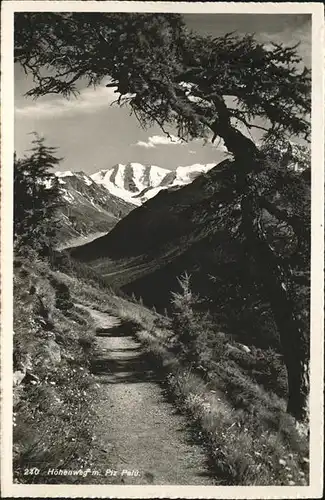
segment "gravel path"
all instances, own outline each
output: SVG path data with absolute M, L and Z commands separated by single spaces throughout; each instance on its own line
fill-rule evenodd
M 97 408 L 98 420 L 94 432 L 100 445 L 95 455 L 95 465 L 101 472 L 101 478 L 96 482 L 114 484 L 140 484 L 212 485 L 214 481 L 209 475 L 205 462 L 205 456 L 201 447 L 192 442 L 185 417 L 177 413 L 173 405 L 165 399 L 156 374 L 149 365 L 141 346 L 132 336 L 132 324 L 122 323 L 119 319 L 94 310 L 88 309 L 93 318 L 97 335 L 95 356 L 93 360 L 93 371 L 101 388 L 101 399 Z

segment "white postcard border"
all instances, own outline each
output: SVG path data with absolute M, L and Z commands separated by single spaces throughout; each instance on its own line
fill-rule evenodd
M 1 437 L 2 447 L 1 459 L 2 491 L 4 497 L 92 497 L 115 498 L 258 498 L 318 498 L 322 496 L 323 453 L 321 445 L 323 441 L 323 338 L 324 241 L 323 237 L 324 219 L 323 211 L 324 201 L 324 12 L 322 3 L 302 3 L 288 2 L 280 3 L 206 2 L 136 2 L 94 1 L 9 1 L 2 2 L 1 59 L 2 73 L 1 82 L 1 283 L 2 348 L 1 353 L 2 397 Z M 181 486 L 166 485 L 162 486 L 68 485 L 25 485 L 12 483 L 12 332 L 13 301 L 12 297 L 13 233 L 12 223 L 13 219 L 12 166 L 14 142 L 13 14 L 20 11 L 56 11 L 155 12 L 251 14 L 287 14 L 312 13 L 312 233 L 311 306 L 310 437 L 310 486 L 260 486 Z

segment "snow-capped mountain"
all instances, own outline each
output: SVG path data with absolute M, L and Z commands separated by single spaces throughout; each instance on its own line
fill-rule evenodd
M 90 175 L 90 179 L 107 189 L 111 194 L 135 206 L 139 206 L 155 196 L 162 190 L 173 189 L 173 190 L 191 183 L 197 177 L 201 174 L 205 174 L 215 166 L 215 163 L 202 164 L 198 163 L 187 166 L 178 166 L 176 169 L 172 170 L 153 165 L 145 165 L 138 163 L 129 163 L 127 164 L 117 164 L 108 169 L 105 169 Z M 310 151 L 307 147 L 287 141 L 267 149 L 267 153 L 277 161 L 283 160 L 285 168 L 299 172 L 310 169 Z
M 62 242 L 75 238 L 101 232 L 107 232 L 111 230 L 115 224 L 135 207 L 119 197 L 115 196 L 102 186 L 98 184 L 88 176 L 82 172 L 78 172 L 64 171 L 55 173 L 59 183 L 61 192 L 62 204 L 60 208 L 61 228 L 61 240 Z
M 62 243 L 98 233 L 109 232 L 116 224 L 121 219 L 132 210 L 157 194 L 162 190 L 171 188 L 175 189 L 189 183 L 201 173 L 205 173 L 212 168 L 214 164 L 201 165 L 197 164 L 190 166 L 181 166 L 172 171 L 155 165 L 143 165 L 139 163 L 130 163 L 126 165 L 118 164 L 109 169 L 100 171 L 89 176 L 83 172 L 61 171 L 55 173 L 59 183 L 63 203 L 60 210 L 61 226 L 61 238 Z
M 103 186 L 112 194 L 128 202 L 138 206 L 154 196 L 163 189 L 165 189 L 183 186 L 190 183 L 199 175 L 206 172 L 215 166 L 215 163 L 205 164 L 194 164 L 190 166 L 180 166 L 173 170 L 166 169 L 155 165 L 143 165 L 139 163 L 129 163 L 127 164 L 118 164 L 106 170 L 102 170 L 91 175 L 90 178 L 97 183 Z
M 126 201 L 135 205 L 141 205 L 142 200 L 133 198 L 145 189 L 158 187 L 166 176 L 170 171 L 166 169 L 153 165 L 149 167 L 138 163 L 129 163 L 126 165 L 122 164 L 118 164 L 106 170 L 102 170 L 90 176 L 92 180 L 99 184 L 104 186 L 110 193 L 121 198 Z
M 170 306 L 170 291 L 179 289 L 179 277 L 187 273 L 192 276 L 193 292 L 206 300 L 207 307 L 212 308 L 218 299 L 215 287 L 211 281 L 211 272 L 217 279 L 222 291 L 232 278 L 234 289 L 238 286 L 238 275 L 242 273 L 247 253 L 247 240 L 242 233 L 243 207 L 239 202 L 242 188 L 237 173 L 241 166 L 233 159 L 222 160 L 214 169 L 207 166 L 180 168 L 167 174 L 158 187 L 148 189 L 147 193 L 180 183 L 187 184 L 173 189 L 168 189 L 149 200 L 141 207 L 136 207 L 115 226 L 108 234 L 72 251 L 71 256 L 84 262 L 102 276 L 110 286 L 115 286 L 127 294 L 142 298 L 145 304 L 162 312 Z M 255 175 L 262 194 L 274 210 L 274 214 L 265 209 L 261 213 L 261 222 L 275 252 L 288 258 L 296 252 L 289 221 L 284 229 L 281 215 L 285 212 L 296 214 L 302 220 L 308 213 L 308 202 L 310 195 L 310 185 L 308 149 L 292 145 L 269 151 L 270 161 Z M 282 168 L 291 172 L 285 177 L 280 174 Z M 220 304 L 224 304 L 224 293 L 219 293 Z M 207 172 L 190 181 L 198 171 Z M 252 292 L 250 283 L 246 291 L 249 297 Z M 232 303 L 229 309 L 233 315 Z M 256 335 L 261 333 L 257 328 Z
M 64 204 L 61 210 L 66 234 L 63 238 L 94 234 L 96 232 L 108 232 L 114 227 L 116 223 L 136 207 L 141 205 L 157 195 L 162 190 L 174 191 L 186 185 L 191 184 L 195 178 L 210 171 L 215 165 L 214 163 L 180 166 L 172 170 L 153 165 L 145 165 L 138 163 L 129 163 L 127 164 L 117 164 L 110 168 L 88 175 L 82 172 L 56 172 Z M 299 172 L 310 170 L 310 152 L 308 148 L 287 142 L 265 151 L 268 155 L 274 158 L 277 162 L 281 161 L 285 168 Z

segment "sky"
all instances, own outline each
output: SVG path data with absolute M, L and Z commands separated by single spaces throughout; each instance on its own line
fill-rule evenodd
M 98 88 L 82 88 L 79 97 L 67 99 L 56 95 L 47 96 L 34 100 L 23 95 L 31 87 L 31 80 L 24 73 L 20 67 L 15 66 L 15 148 L 19 157 L 29 149 L 33 131 L 46 138 L 46 145 L 58 147 L 58 156 L 64 158 L 56 170 L 83 171 L 90 174 L 102 169 L 106 169 L 118 163 L 136 162 L 160 166 L 172 170 L 181 165 L 218 162 L 225 156 L 224 149 L 218 140 L 214 145 L 197 140 L 186 143 L 168 139 L 156 125 L 144 131 L 127 108 L 120 108 L 116 105 L 111 105 L 117 96 L 112 89 L 106 87 L 104 81 Z M 259 41 L 267 44 L 271 42 L 283 42 L 290 45 L 300 41 L 298 51 L 307 67 L 311 67 L 311 24 L 309 15 L 273 14 L 190 14 L 183 17 L 190 28 L 202 34 L 221 36 L 228 32 L 236 31 L 240 34 L 253 33 Z

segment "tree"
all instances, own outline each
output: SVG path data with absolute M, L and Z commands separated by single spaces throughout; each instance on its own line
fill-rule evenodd
M 265 294 L 271 304 L 283 346 L 288 375 L 290 393 L 288 409 L 298 420 L 304 418 L 307 394 L 308 357 L 307 332 L 293 311 L 290 287 L 291 271 L 286 261 L 272 249 L 261 223 L 261 215 L 264 210 L 292 228 L 297 246 L 297 255 L 309 233 L 302 229 L 299 218 L 290 215 L 266 197 L 261 188 L 265 172 L 270 166 L 270 159 L 241 129 L 261 129 L 266 144 L 299 135 L 308 140 L 310 131 L 309 121 L 311 80 L 310 71 L 304 67 L 295 47 L 276 44 L 266 47 L 250 35 L 239 37 L 233 32 L 221 37 L 203 36 L 188 30 L 180 15 L 168 14 L 90 13 L 18 13 L 15 18 L 15 61 L 21 64 L 25 71 L 33 74 L 34 84 L 27 94 L 34 97 L 55 93 L 67 96 L 77 93 L 77 82 L 82 80 L 90 85 L 99 85 L 105 77 L 111 78 L 107 86 L 116 88 L 118 106 L 128 105 L 144 127 L 156 122 L 167 135 L 169 126 L 176 127 L 179 138 L 186 140 L 205 137 L 221 138 L 234 159 L 229 165 L 236 173 L 236 188 L 241 191 L 242 230 L 245 236 L 248 250 L 256 262 Z M 287 347 L 293 343 L 296 349 L 294 357 Z M 284 316 L 280 310 L 284 303 L 288 309 Z
M 305 217 L 300 217 L 296 214 L 289 216 L 289 211 L 282 209 L 269 200 L 269 196 L 260 196 L 256 176 L 250 175 L 250 187 L 242 198 L 242 231 L 245 236 L 248 254 L 253 255 L 259 271 L 259 279 L 264 297 L 269 301 L 279 334 L 285 362 L 287 367 L 289 396 L 287 409 L 300 421 L 306 417 L 309 386 L 308 368 L 309 360 L 309 318 L 300 310 L 295 288 L 300 277 L 302 285 L 309 284 L 309 256 L 310 224 L 307 209 Z M 286 242 L 292 248 L 286 249 L 282 243 L 277 250 L 271 243 L 269 235 L 262 220 L 263 209 L 267 211 L 268 215 L 276 217 L 278 225 L 283 221 L 286 226 L 286 231 L 292 233 L 286 236 Z M 299 191 L 292 180 L 290 184 L 293 198 L 297 197 Z M 288 182 L 288 173 L 282 176 L 283 182 Z M 297 276 L 297 268 L 305 274 Z
M 310 72 L 306 67 L 298 71 L 297 66 L 301 61 L 296 52 L 296 46 L 286 47 L 276 44 L 267 49 L 250 35 L 240 38 L 233 33 L 220 37 L 202 36 L 188 31 L 180 15 L 153 14 L 55 13 L 20 13 L 15 15 L 15 61 L 20 63 L 26 72 L 32 72 L 35 84 L 28 94 L 35 97 L 52 93 L 59 93 L 67 96 L 76 92 L 76 82 L 82 78 L 90 85 L 98 85 L 106 76 L 112 80 L 108 86 L 117 87 L 119 105 L 128 103 L 142 124 L 156 123 L 163 128 L 171 124 L 176 124 L 181 138 L 199 137 L 212 131 L 215 137 L 221 136 L 227 147 L 235 156 L 245 154 L 246 150 L 257 153 L 255 145 L 242 134 L 234 124 L 234 120 L 249 128 L 262 128 L 269 138 L 286 134 L 301 134 L 309 137 L 309 123 L 304 116 L 310 112 Z M 257 117 L 267 120 L 270 126 L 263 126 L 252 122 Z M 229 106 L 225 100 L 231 96 L 235 105 Z
M 173 320 L 173 330 L 177 336 L 177 340 L 179 344 L 178 348 L 186 353 L 189 360 L 195 354 L 195 319 L 196 321 L 195 314 L 193 307 L 199 299 L 192 292 L 190 288 L 190 280 L 191 276 L 186 273 L 178 278 L 178 282 L 182 292 L 172 292 Z
M 35 250 L 41 255 L 45 256 L 49 255 L 56 241 L 56 231 L 58 227 L 58 221 L 56 217 L 56 211 L 60 204 L 60 194 L 58 181 L 54 174 L 50 173 L 49 169 L 58 165 L 61 160 L 54 155 L 56 148 L 45 146 L 44 139 L 39 137 L 35 133 L 35 139 L 32 141 L 33 147 L 30 151 L 31 154 L 20 159 L 15 156 L 14 161 L 14 238 L 16 247 L 20 252 L 26 246 Z

